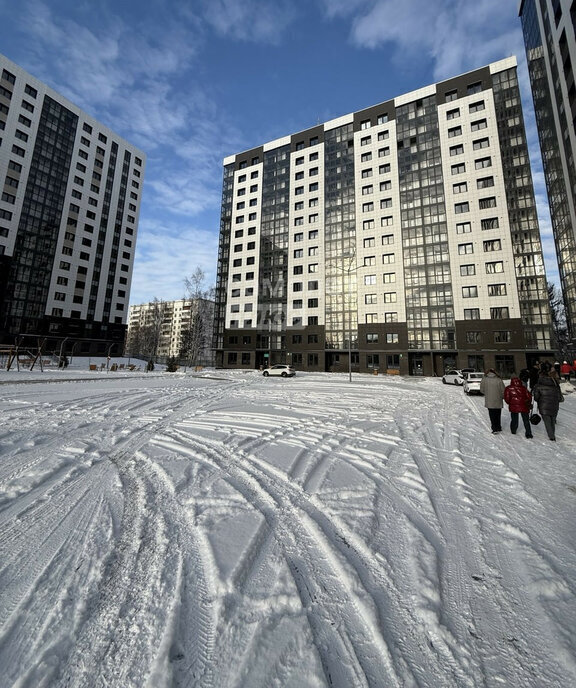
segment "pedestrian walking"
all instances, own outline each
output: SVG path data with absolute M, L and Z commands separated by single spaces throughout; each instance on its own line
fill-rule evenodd
M 572 367 L 567 361 L 563 361 L 562 365 L 561 366 L 561 375 L 567 383 L 568 381 L 569 383 L 571 377 Z
M 541 374 L 533 391 L 534 399 L 538 405 L 539 412 L 542 418 L 548 436 L 551 441 L 556 441 L 556 437 L 555 430 L 559 405 L 563 398 L 559 385 L 552 375 L 552 370 L 548 369 Z
M 532 390 L 536 384 L 538 380 L 541 371 L 540 369 L 540 365 L 539 361 L 535 361 L 535 363 L 531 366 L 529 374 L 530 390 Z
M 505 388 L 504 395 L 504 400 L 508 405 L 511 417 L 510 424 L 510 430 L 512 434 L 516 434 L 519 422 L 519 416 L 521 415 L 525 430 L 525 438 L 533 438 L 530 420 L 530 412 L 532 405 L 532 395 L 522 383 L 521 379 L 513 374 L 510 384 Z
M 491 425 L 492 433 L 495 434 L 502 431 L 501 422 L 501 413 L 503 405 L 505 386 L 501 378 L 493 368 L 490 368 L 483 377 L 480 386 L 480 391 L 484 396 L 484 404 L 488 411 Z

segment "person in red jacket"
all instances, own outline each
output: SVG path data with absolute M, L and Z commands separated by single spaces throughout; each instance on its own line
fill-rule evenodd
M 529 416 L 532 405 L 532 396 L 517 376 L 513 375 L 509 386 L 507 386 L 504 392 L 504 400 L 508 405 L 511 416 L 510 425 L 510 430 L 512 434 L 516 434 L 519 422 L 519 413 L 522 417 L 526 438 L 533 438 Z
M 569 382 L 572 371 L 572 367 L 567 361 L 563 361 L 563 363 L 561 366 L 560 372 L 562 376 L 563 376 L 565 381 Z

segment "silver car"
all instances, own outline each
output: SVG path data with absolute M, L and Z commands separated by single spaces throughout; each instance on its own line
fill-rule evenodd
M 291 366 L 284 364 L 277 364 L 267 368 L 263 372 L 264 377 L 272 376 L 291 377 L 295 376 L 296 372 Z
M 467 373 L 466 377 L 463 383 L 463 391 L 468 395 L 473 394 L 480 394 L 480 384 L 485 373 L 477 372 L 471 372 Z
M 453 370 L 447 372 L 442 376 L 442 380 L 443 384 L 449 384 L 462 385 L 464 382 L 464 378 L 461 370 Z

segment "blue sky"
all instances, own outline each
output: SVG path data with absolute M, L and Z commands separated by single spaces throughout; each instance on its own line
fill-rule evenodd
M 559 283 L 527 73 L 517 0 L 273 0 L 71 0 L 18 0 L 0 0 L 0 51 L 147 153 L 147 166 L 130 303 L 182 298 L 185 278 L 199 265 L 206 273 L 208 283 L 215 282 L 223 158 L 230 155 L 512 55 L 518 60 L 548 278 Z

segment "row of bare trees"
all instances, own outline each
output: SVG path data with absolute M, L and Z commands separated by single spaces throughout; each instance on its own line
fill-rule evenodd
M 179 356 L 181 362 L 189 366 L 199 365 L 209 359 L 213 326 L 214 308 L 214 287 L 207 287 L 205 283 L 205 273 L 198 266 L 190 277 L 184 279 L 184 310 L 190 314 L 181 330 L 181 342 Z M 156 362 L 163 335 L 163 329 L 171 316 L 168 303 L 155 297 L 146 310 L 143 320 L 130 329 L 126 345 L 126 354 Z

